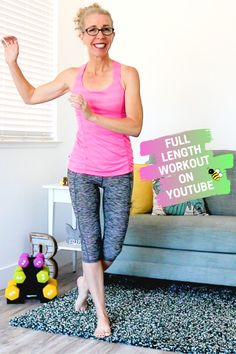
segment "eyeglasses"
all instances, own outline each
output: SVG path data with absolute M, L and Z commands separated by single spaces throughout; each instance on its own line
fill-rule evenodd
M 96 36 L 101 31 L 103 35 L 108 36 L 109 36 L 114 32 L 114 28 L 110 27 L 103 27 L 100 29 L 96 27 L 90 27 L 86 29 L 85 28 L 85 32 L 89 35 L 92 36 Z

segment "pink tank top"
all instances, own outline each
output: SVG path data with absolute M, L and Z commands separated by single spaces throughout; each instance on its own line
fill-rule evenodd
M 94 123 L 89 121 L 83 116 L 79 110 L 76 111 L 78 126 L 78 130 L 75 143 L 69 159 L 68 167 L 71 171 L 98 176 L 115 176 L 130 173 L 133 169 L 133 155 L 130 140 L 128 136 L 120 133 L 113 132 L 105 128 L 99 126 Z M 72 92 L 75 94 L 80 94 L 85 98 L 94 113 L 113 119 L 126 117 L 125 104 L 125 91 L 121 84 L 121 64 L 112 60 L 113 70 L 113 81 L 107 88 L 97 91 L 86 89 L 83 84 L 83 74 L 86 68 L 86 64 L 81 67 L 75 81 Z

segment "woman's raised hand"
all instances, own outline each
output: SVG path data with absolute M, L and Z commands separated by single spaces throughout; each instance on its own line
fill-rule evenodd
M 13 36 L 6 36 L 1 39 L 1 41 L 3 45 L 5 53 L 5 59 L 8 65 L 12 63 L 16 62 L 17 58 L 19 54 L 19 48 L 17 38 Z

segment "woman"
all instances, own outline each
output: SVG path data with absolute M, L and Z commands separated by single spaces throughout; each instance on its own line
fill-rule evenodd
M 17 40 L 14 36 L 3 37 L 2 41 L 5 51 L 5 58 L 18 91 L 26 104 L 39 104 L 57 98 L 68 92 L 72 92 L 70 99 L 71 103 L 75 108 L 79 127 L 74 147 L 69 159 L 68 168 L 68 176 L 71 198 L 81 236 L 83 275 L 77 281 L 79 294 L 75 306 L 76 311 L 86 310 L 88 293 L 90 292 L 96 308 L 97 318 L 97 325 L 94 335 L 98 338 L 111 335 L 111 329 L 105 305 L 104 284 L 104 272 L 112 263 L 121 251 L 128 224 L 132 185 L 133 156 L 129 136 L 137 137 L 140 133 L 142 126 L 142 108 L 138 73 L 134 68 L 121 64 L 109 58 L 109 50 L 115 36 L 111 14 L 96 4 L 80 9 L 75 20 L 80 38 L 88 50 L 89 60 L 86 64 L 79 68 L 70 68 L 62 72 L 51 82 L 35 88 L 26 80 L 17 63 L 17 59 L 19 51 Z M 104 233 L 101 237 L 99 215 L 100 195 L 99 188 L 103 189 Z

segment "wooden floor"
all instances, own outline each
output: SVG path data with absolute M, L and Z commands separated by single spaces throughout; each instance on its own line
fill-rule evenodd
M 40 353 L 49 354 L 57 353 L 100 354 L 149 354 L 153 353 L 160 354 L 165 352 L 152 349 L 147 349 L 140 347 L 130 346 L 122 344 L 111 343 L 107 343 L 100 340 L 90 339 L 83 339 L 76 337 L 71 337 L 63 335 L 58 335 L 35 331 L 28 329 L 11 327 L 8 323 L 9 319 L 20 314 L 25 312 L 30 309 L 40 306 L 40 302 L 36 300 L 28 300 L 23 304 L 6 304 L 3 289 L 0 293 L 0 354 L 36 354 Z M 72 265 L 70 264 L 59 270 L 59 274 L 58 278 L 59 284 L 59 294 L 62 294 L 76 286 L 76 279 L 81 273 L 81 268 L 79 268 L 77 273 L 72 273 Z

